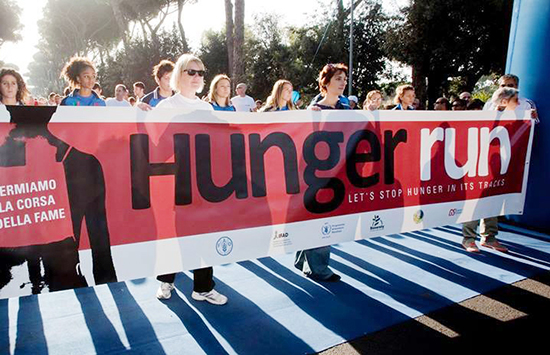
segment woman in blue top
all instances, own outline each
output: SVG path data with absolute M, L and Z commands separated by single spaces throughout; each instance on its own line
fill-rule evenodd
M 210 85 L 210 89 L 206 101 L 211 104 L 215 111 L 229 111 L 233 112 L 237 110 L 235 108 L 231 103 L 230 99 L 231 89 L 231 83 L 230 78 L 224 74 L 220 74 L 215 76 Z
M 338 109 L 350 109 L 347 99 L 343 98 L 343 93 L 347 85 L 347 77 L 348 69 L 346 65 L 342 63 L 337 64 L 327 64 L 320 73 L 318 80 L 320 92 L 323 97 L 321 100 L 311 104 L 308 108 L 313 110 Z
M 276 82 L 273 87 L 271 94 L 267 99 L 265 105 L 259 110 L 262 112 L 278 111 L 295 110 L 296 108 L 292 100 L 293 86 L 291 82 L 287 80 L 281 79 Z
M 16 70 L 7 68 L 2 68 L 0 71 L 0 102 L 5 105 L 17 105 L 22 106 L 26 98 L 29 93 L 26 87 L 26 85 L 22 77 Z
M 317 111 L 329 109 L 350 109 L 349 105 L 340 99 L 347 85 L 347 77 L 348 69 L 345 64 L 340 63 L 338 64 L 328 64 L 322 70 L 319 75 L 318 82 L 320 91 L 323 98 L 319 101 L 310 105 L 308 109 Z M 330 254 L 330 245 L 321 247 L 298 251 L 295 258 L 295 267 L 302 271 L 306 276 L 316 281 L 335 282 L 340 281 L 340 276 L 336 274 L 329 268 Z
M 105 101 L 99 97 L 93 89 L 97 76 L 95 67 L 89 59 L 80 57 L 73 57 L 64 67 L 61 74 L 74 90 L 66 97 L 62 101 L 59 105 L 74 106 L 105 106 Z
M 416 98 L 415 93 L 414 87 L 411 85 L 402 85 L 397 87 L 396 91 L 396 95 L 394 99 L 394 102 L 397 106 L 392 109 L 394 110 L 414 110 L 413 104 Z

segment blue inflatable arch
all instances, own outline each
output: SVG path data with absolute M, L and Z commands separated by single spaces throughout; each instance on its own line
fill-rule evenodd
M 520 79 L 519 85 L 520 95 L 535 101 L 541 122 L 536 127 L 530 166 L 526 203 L 523 216 L 513 216 L 512 219 L 525 227 L 545 232 L 550 232 L 550 70 L 550 0 L 515 0 L 514 4 L 507 58 L 506 73 L 516 74 Z

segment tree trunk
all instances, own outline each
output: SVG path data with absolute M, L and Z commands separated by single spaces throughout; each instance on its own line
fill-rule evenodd
M 120 7 L 121 3 L 122 0 L 111 0 L 110 2 L 114 15 L 116 21 L 120 31 L 121 31 L 121 35 L 125 49 L 129 48 L 128 47 L 128 45 L 127 32 L 126 23 L 123 16 L 122 11 Z
M 244 29 L 245 5 L 244 0 L 235 0 L 235 11 L 234 32 L 233 55 L 234 81 L 236 84 L 244 80 Z
M 415 89 L 415 93 L 420 102 L 420 108 L 425 110 L 427 98 L 428 100 L 426 81 L 427 76 L 421 65 L 413 65 L 412 70 L 412 84 Z M 428 107 L 429 107 L 430 103 L 427 103 Z M 433 85 L 430 82 L 429 85 Z
M 182 22 L 182 18 L 183 6 L 186 0 L 178 0 L 178 26 L 181 38 L 184 45 L 184 51 L 188 53 L 189 49 L 186 38 L 185 33 Z
M 231 0 L 225 0 L 226 25 L 226 43 L 227 47 L 228 67 L 228 75 L 233 79 L 235 79 L 234 70 L 234 35 L 233 12 L 233 5 Z M 235 80 L 232 80 L 233 86 L 233 90 L 235 86 Z
M 346 62 L 347 57 L 349 54 L 349 48 L 346 47 L 346 42 L 344 34 L 345 32 L 345 17 L 346 17 L 344 8 L 343 4 L 343 0 L 337 0 L 337 8 L 336 23 L 337 21 L 336 30 L 336 44 L 337 48 L 342 48 L 343 50 L 340 58 L 334 58 L 333 60 L 341 62 Z

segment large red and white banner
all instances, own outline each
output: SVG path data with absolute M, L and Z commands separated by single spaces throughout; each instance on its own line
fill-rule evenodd
M 126 108 L 62 107 L 57 109 L 13 108 L 0 112 L 0 164 L 0 298 L 136 278 L 238 261 L 359 239 L 426 228 L 506 214 L 521 214 L 524 203 L 533 126 L 528 114 L 502 112 L 306 111 L 266 113 L 237 113 L 159 109 L 148 112 Z M 26 282 L 15 279 L 27 277 L 28 287 L 19 287 Z

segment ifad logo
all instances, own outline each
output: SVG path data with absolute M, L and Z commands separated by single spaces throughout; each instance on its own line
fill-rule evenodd
M 281 247 L 290 246 L 292 245 L 292 241 L 289 232 L 281 232 L 274 230 L 274 235 L 272 239 L 272 246 L 275 247 Z
M 216 244 L 216 249 L 219 255 L 223 256 L 227 256 L 231 253 L 233 248 L 233 244 L 232 240 L 228 237 L 224 236 L 219 239 Z
M 384 229 L 384 225 L 382 220 L 379 215 L 374 215 L 373 217 L 372 224 L 370 228 L 371 231 L 377 231 L 382 230 Z
M 422 210 L 418 210 L 418 211 L 414 213 L 413 217 L 413 221 L 417 224 L 420 224 L 422 221 L 424 216 L 424 212 Z
M 287 232 L 281 232 L 275 231 L 274 234 L 273 240 L 275 240 L 287 238 L 289 237 L 289 233 Z
M 457 216 L 461 214 L 463 210 L 462 209 L 454 208 L 449 210 L 448 216 Z

